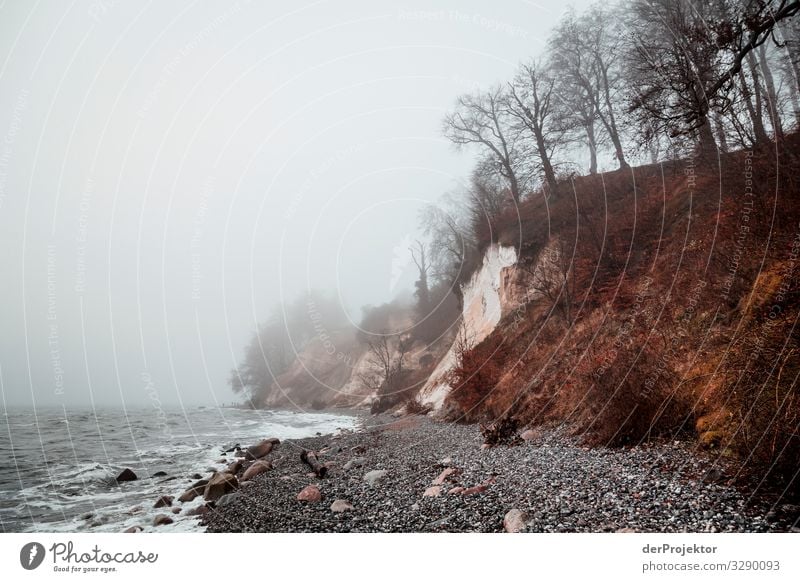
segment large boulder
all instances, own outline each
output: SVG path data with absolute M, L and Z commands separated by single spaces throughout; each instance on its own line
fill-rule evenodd
M 264 457 L 270 453 L 273 448 L 279 444 L 279 439 L 275 438 L 272 438 L 263 440 L 257 444 L 252 446 L 247 449 L 244 455 L 245 459 L 250 460 L 256 460 Z
M 315 503 L 321 500 L 321 492 L 317 487 L 313 485 L 309 485 L 302 490 L 297 496 L 297 501 L 303 501 L 311 503 Z
M 272 464 L 267 460 L 262 460 L 255 461 L 255 462 L 247 468 L 241 478 L 241 482 L 246 482 L 258 475 L 272 469 Z
M 216 501 L 223 496 L 236 490 L 239 486 L 236 476 L 229 473 L 215 473 L 208 482 L 204 491 L 203 496 L 206 501 Z
M 116 478 L 117 483 L 134 481 L 138 479 L 137 475 L 129 468 L 125 468 Z

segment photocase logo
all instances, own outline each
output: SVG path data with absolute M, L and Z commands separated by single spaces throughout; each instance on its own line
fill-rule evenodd
M 23 568 L 27 570 L 33 570 L 40 566 L 45 557 L 45 549 L 42 544 L 35 542 L 30 542 L 23 546 L 20 552 L 20 562 Z

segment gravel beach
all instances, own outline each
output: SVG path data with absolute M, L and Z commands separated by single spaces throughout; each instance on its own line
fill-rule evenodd
M 587 448 L 560 429 L 540 430 L 521 445 L 485 448 L 477 426 L 440 423 L 425 417 L 412 416 L 404 418 L 367 417 L 361 431 L 283 442 L 267 456 L 274 467 L 242 484 L 239 490 L 224 497 L 202 518 L 209 532 L 499 532 L 511 529 L 529 532 L 747 532 L 788 531 L 797 527 L 798 506 L 747 502 L 746 494 L 729 484 L 727 470 L 695 450 L 694 443 L 674 441 L 623 449 Z M 302 449 L 316 451 L 329 472 L 320 479 L 299 459 Z M 297 500 L 301 490 L 306 501 Z

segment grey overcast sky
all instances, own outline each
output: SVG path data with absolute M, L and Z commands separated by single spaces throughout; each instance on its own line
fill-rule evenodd
M 509 79 L 519 61 L 540 52 L 547 34 L 567 5 L 561 2 L 501 1 L 442 1 L 190 2 L 6 0 L 0 6 L 0 377 L 4 406 L 147 405 L 153 397 L 165 404 L 210 404 L 234 400 L 225 381 L 256 325 L 276 303 L 312 288 L 339 292 L 349 310 L 386 301 L 413 281 L 413 271 L 397 272 L 398 258 L 414 235 L 419 207 L 453 189 L 468 175 L 473 157 L 456 151 L 440 136 L 441 119 L 460 93 Z

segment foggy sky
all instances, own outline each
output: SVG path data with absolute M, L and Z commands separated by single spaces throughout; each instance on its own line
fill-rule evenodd
M 210 404 L 234 401 L 226 380 L 258 322 L 266 318 L 274 305 L 313 288 L 337 293 L 354 317 L 362 305 L 383 303 L 414 282 L 405 252 L 416 231 L 418 210 L 466 180 L 475 157 L 455 150 L 441 135 L 441 119 L 460 93 L 512 78 L 517 62 L 541 51 L 547 33 L 566 6 L 559 2 L 209 2 L 15 1 L 0 5 L 0 376 L 3 406 L 90 405 Z

